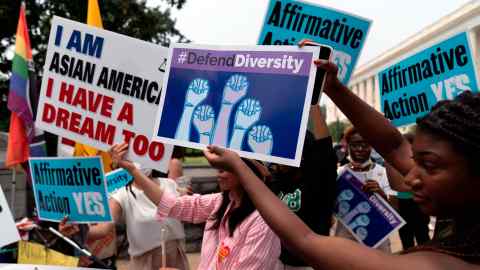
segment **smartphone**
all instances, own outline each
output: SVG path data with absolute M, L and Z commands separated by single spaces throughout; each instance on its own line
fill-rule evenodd
M 319 103 L 320 95 L 323 90 L 325 79 L 326 74 L 325 70 L 321 69 L 317 69 L 316 74 L 314 85 L 314 88 L 311 101 L 311 105 L 315 105 Z M 330 46 L 325 45 L 311 41 L 307 41 L 307 43 L 305 43 L 305 46 L 318 46 L 320 47 L 320 51 L 318 57 L 320 59 L 326 60 L 330 60 L 333 50 Z

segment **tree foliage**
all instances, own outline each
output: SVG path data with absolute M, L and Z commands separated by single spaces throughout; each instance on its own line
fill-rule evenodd
M 175 26 L 176 21 L 172 18 L 171 9 L 181 9 L 187 0 L 158 0 L 159 4 L 156 8 L 147 6 L 145 0 L 98 0 L 104 28 L 108 30 L 147 41 L 168 46 L 172 41 L 179 42 L 189 42 Z M 30 39 L 33 53 L 33 59 L 37 73 L 42 75 L 50 29 L 50 21 L 54 15 L 81 22 L 86 22 L 88 0 L 24 0 L 27 8 L 26 16 L 29 28 Z M 13 55 L 13 49 L 21 1 L 17 0 L 0 0 L 0 23 L 1 27 L 0 36 L 0 106 L 2 110 L 6 105 L 4 101 L 8 91 L 8 79 L 11 68 L 11 63 L 10 59 Z M 1 119 L 7 115 L 2 113 Z
M 175 26 L 175 21 L 171 15 L 171 8 L 180 9 L 187 0 L 160 0 L 160 7 L 147 7 L 146 1 L 126 0 L 99 0 L 99 2 L 103 23 L 105 29 L 148 41 L 168 46 L 171 41 L 184 42 L 188 41 Z M 31 44 L 34 51 L 34 62 L 39 71 L 43 68 L 50 28 L 50 20 L 55 15 L 85 23 L 87 14 L 87 0 L 26 0 L 27 12 L 27 19 L 29 26 Z M 20 1 L 0 0 L 0 24 L 2 28 L 0 35 L 1 44 L 0 49 L 0 71 L 7 74 L 11 66 L 5 54 L 7 48 L 14 44 L 20 6 Z

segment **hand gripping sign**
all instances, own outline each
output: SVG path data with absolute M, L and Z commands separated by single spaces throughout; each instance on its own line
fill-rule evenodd
M 145 166 L 166 172 L 173 147 L 151 140 L 153 124 L 159 103 L 164 71 L 160 68 L 167 56 L 168 50 L 160 46 L 58 17 L 54 17 L 49 40 L 36 123 L 39 128 L 69 139 L 106 151 L 113 145 L 124 141 L 130 144 L 128 157 Z

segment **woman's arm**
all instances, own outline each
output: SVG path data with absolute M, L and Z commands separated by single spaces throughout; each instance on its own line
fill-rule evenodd
M 112 158 L 113 163 L 116 164 L 125 169 L 133 176 L 135 183 L 155 205 L 158 205 L 162 198 L 163 192 L 164 192 L 162 188 L 154 182 L 147 176 L 142 173 L 131 161 L 125 159 L 124 157 L 128 150 L 128 144 L 124 143 L 123 144 L 119 144 L 112 147 L 109 152 Z
M 411 189 L 405 182 L 404 176 L 397 170 L 387 162 L 387 163 L 384 164 L 386 169 L 387 177 L 388 180 L 391 188 L 396 191 L 405 192 L 411 192 Z
M 173 179 L 175 180 L 183 175 L 182 161 L 176 158 L 172 158 L 169 163 L 169 167 L 168 178 Z
M 407 174 L 413 166 L 413 161 L 410 159 L 411 155 L 411 147 L 409 142 L 405 140 L 398 130 L 383 115 L 354 94 L 347 87 L 340 83 L 336 75 L 338 69 L 335 64 L 321 60 L 316 60 L 317 67 L 325 69 L 327 72 L 324 91 L 336 105 L 347 117 L 359 132 L 372 146 L 376 151 L 402 173 Z
M 100 239 L 106 236 L 112 231 L 113 231 L 115 227 L 115 223 L 119 222 L 122 216 L 122 209 L 120 205 L 115 199 L 111 198 L 109 200 L 109 206 L 111 210 L 112 217 L 114 222 L 102 223 L 90 226 L 89 229 L 87 237 L 88 237 L 88 240 L 95 240 Z
M 323 116 L 321 113 L 321 109 L 319 105 L 312 105 L 310 108 L 310 118 L 312 122 L 313 126 L 313 130 L 312 131 L 316 140 L 322 139 L 327 137 L 330 136 L 328 128 Z
M 277 198 L 234 152 L 222 149 L 211 145 L 204 153 L 209 162 L 215 167 L 225 169 L 235 174 L 266 222 L 270 227 L 290 249 L 309 263 L 316 269 L 325 269 L 348 270 L 352 269 L 363 270 L 380 270 L 387 269 L 400 270 L 421 269 L 428 270 L 451 269 L 471 269 L 468 265 L 459 260 L 449 256 L 430 252 L 420 252 L 409 255 L 397 256 L 384 253 L 361 245 L 355 242 L 341 238 L 320 236 L 314 233 Z

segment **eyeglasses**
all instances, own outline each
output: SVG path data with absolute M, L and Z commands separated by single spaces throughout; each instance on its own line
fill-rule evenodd
M 353 143 L 349 143 L 349 147 L 352 149 L 358 150 L 361 149 L 367 149 L 371 146 L 368 143 L 364 142 L 357 142 Z

